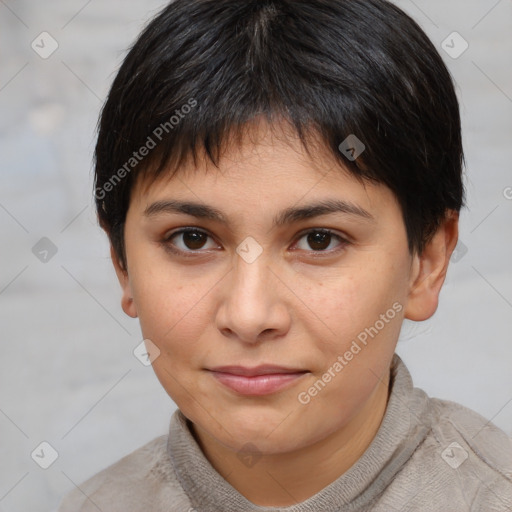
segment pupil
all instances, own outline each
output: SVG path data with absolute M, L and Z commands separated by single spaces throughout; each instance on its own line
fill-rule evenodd
M 312 248 L 316 250 L 319 249 L 326 249 L 329 245 L 329 239 L 331 235 L 328 233 L 315 232 L 308 235 L 308 242 Z
M 184 238 L 184 242 L 187 247 L 192 250 L 199 249 L 204 245 L 204 240 L 199 239 L 205 236 L 204 233 L 199 232 L 195 231 L 188 231 L 183 234 Z

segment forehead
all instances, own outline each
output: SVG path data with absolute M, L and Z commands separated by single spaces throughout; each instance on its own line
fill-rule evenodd
M 215 153 L 218 165 L 215 165 L 202 143 L 195 150 L 196 158 L 193 158 L 192 151 L 187 151 L 185 157 L 177 166 L 174 162 L 170 163 L 169 168 L 172 172 L 164 172 L 158 179 L 160 185 L 178 175 L 183 181 L 198 174 L 214 177 L 218 174 L 224 177 L 228 173 L 231 180 L 242 176 L 242 171 L 247 168 L 262 168 L 270 164 L 275 169 L 281 165 L 282 169 L 289 168 L 290 162 L 320 173 L 325 174 L 326 167 L 332 167 L 337 162 L 315 130 L 311 129 L 304 134 L 304 143 L 299 137 L 295 129 L 288 120 L 281 118 L 271 123 L 265 117 L 259 116 L 240 127 L 230 127 L 221 134 L 221 145 Z M 152 184 L 152 171 L 150 168 L 146 176 L 142 177 L 141 184 L 147 186 Z M 206 140 L 209 136 L 203 135 L 200 140 Z M 308 154 L 305 145 L 306 143 L 312 155 Z M 176 154 L 186 152 L 179 149 Z
M 353 204 L 356 209 L 378 212 L 383 209 L 398 207 L 393 193 L 385 186 L 357 178 L 340 162 L 314 133 L 308 134 L 307 149 L 287 122 L 270 125 L 264 121 L 258 120 L 245 128 L 238 138 L 231 138 L 222 148 L 217 167 L 202 151 L 195 162 L 190 157 L 173 173 L 164 173 L 155 179 L 146 177 L 135 184 L 131 201 L 138 211 L 145 212 L 154 203 L 171 199 L 215 205 L 220 217 L 223 211 L 233 210 L 251 212 L 271 211 L 273 206 L 294 205 L 341 201 Z

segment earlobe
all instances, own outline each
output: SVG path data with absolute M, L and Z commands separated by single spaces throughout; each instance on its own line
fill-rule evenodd
M 122 267 L 113 247 L 111 245 L 110 250 L 111 257 L 115 270 L 116 274 L 122 290 L 121 305 L 124 312 L 130 317 L 135 318 L 138 316 L 132 293 L 128 271 Z
M 129 316 L 133 318 L 137 318 L 138 314 L 132 297 L 127 295 L 123 292 L 121 303 L 123 311 Z
M 440 291 L 445 279 L 450 259 L 458 239 L 458 227 L 459 213 L 449 209 L 443 222 L 430 241 L 425 247 L 421 255 L 415 255 L 411 271 L 411 285 L 405 310 L 404 317 L 415 321 L 423 321 L 431 317 L 437 309 Z

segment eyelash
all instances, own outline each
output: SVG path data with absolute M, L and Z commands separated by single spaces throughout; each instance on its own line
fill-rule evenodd
M 161 243 L 167 251 L 180 256 L 189 257 L 194 257 L 207 250 L 195 250 L 183 251 L 175 247 L 171 242 L 172 239 L 183 233 L 195 232 L 204 234 L 210 238 L 214 238 L 207 232 L 198 228 L 189 227 L 177 230 L 165 236 Z M 340 246 L 336 249 L 332 249 L 328 251 L 324 250 L 314 251 L 315 250 L 308 251 L 317 257 L 326 254 L 331 255 L 340 251 L 351 243 L 345 238 L 326 228 L 313 228 L 303 232 L 299 233 L 297 241 L 312 233 L 320 233 L 329 235 L 335 238 L 340 242 Z

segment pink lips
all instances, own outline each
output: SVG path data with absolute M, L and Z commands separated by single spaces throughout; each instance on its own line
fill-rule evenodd
M 306 372 L 305 370 L 293 369 L 270 365 L 262 365 L 254 368 L 249 368 L 238 366 L 226 366 L 213 368 L 210 370 L 215 378 L 221 383 L 227 387 L 241 394 L 248 395 L 259 396 L 269 394 L 275 392 L 284 388 L 294 381 L 303 376 Z

